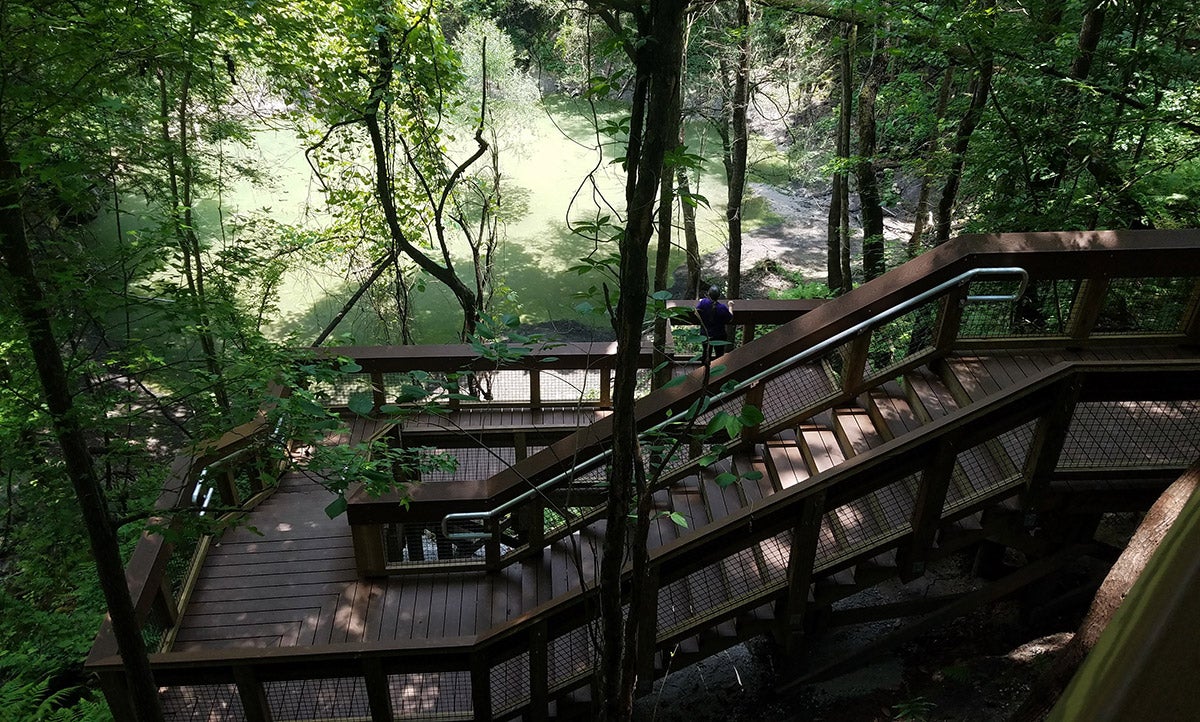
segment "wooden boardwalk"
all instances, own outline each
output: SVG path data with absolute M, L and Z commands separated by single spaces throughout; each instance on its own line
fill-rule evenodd
M 304 473 L 285 475 L 276 493 L 254 510 L 244 526 L 229 531 L 213 546 L 175 636 L 174 651 L 236 647 L 310 647 L 337 643 L 466 637 L 480 634 L 550 602 L 597 575 L 601 521 L 547 547 L 541 555 L 496 573 L 412 574 L 379 579 L 357 579 L 350 531 L 344 516 L 329 520 L 323 510 L 333 497 Z M 650 546 L 660 548 L 745 508 L 769 504 L 772 496 L 973 404 L 996 397 L 1024 379 L 1066 360 L 1122 361 L 1162 357 L 1158 351 L 1127 349 L 1073 355 L 1061 353 L 960 354 L 878 384 L 851 404 L 829 409 L 787 427 L 747 452 L 722 461 L 699 476 L 688 476 L 655 496 L 655 510 L 682 515 L 686 528 L 662 514 L 651 525 Z M 762 585 L 779 583 L 786 565 L 787 535 L 767 539 L 747 553 L 701 571 L 663 591 L 658 626 L 667 631 Z M 907 531 L 918 496 L 915 479 L 893 483 L 823 514 L 815 568 L 826 568 Z M 999 484 L 1016 484 L 1023 462 L 1012 439 L 1001 438 L 960 453 L 946 503 L 964 506 Z M 1111 408 L 1066 449 L 1068 464 L 1122 445 L 1116 437 L 1123 417 L 1138 425 L 1175 409 L 1198 414 L 1197 401 Z M 568 427 L 594 417 L 594 412 L 551 419 L 544 413 L 504 411 L 462 412 L 455 423 L 496 432 L 499 428 L 533 430 L 541 423 Z M 1144 434 L 1131 454 L 1135 461 L 1200 456 L 1200 438 Z M 761 479 L 720 487 L 715 480 L 720 471 L 765 471 Z M 371 438 L 383 431 L 362 420 L 351 429 L 351 438 Z M 413 426 L 427 429 L 440 421 L 422 418 Z

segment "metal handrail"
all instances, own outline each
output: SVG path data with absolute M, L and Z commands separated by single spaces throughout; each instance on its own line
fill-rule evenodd
M 1029 282 L 1029 273 L 1019 266 L 972 269 L 933 287 L 786 359 L 710 397 L 707 407 L 718 404 L 744 391 L 750 386 L 787 368 L 819 355 L 828 349 L 892 320 L 944 292 L 982 276 L 1021 276 L 1020 285 L 1015 294 L 965 296 L 964 302 L 973 303 L 1015 301 L 1023 295 Z M 454 540 L 473 540 L 490 538 L 491 533 L 467 531 L 451 532 L 448 524 L 455 522 L 484 521 L 498 517 L 538 495 L 544 495 L 558 485 L 574 477 L 581 468 L 586 471 L 609 458 L 613 450 L 607 449 L 585 461 L 574 465 L 506 502 L 488 511 L 451 513 L 444 516 L 441 522 L 441 530 L 444 537 Z M 657 423 L 639 434 L 638 441 L 684 419 L 676 415 Z

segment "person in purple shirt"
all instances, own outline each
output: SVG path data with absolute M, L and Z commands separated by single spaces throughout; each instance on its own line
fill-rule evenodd
M 724 342 L 728 341 L 727 326 L 732 320 L 732 313 L 729 306 L 719 301 L 719 289 L 715 285 L 709 289 L 706 296 L 699 301 L 696 307 L 696 313 L 700 320 L 702 331 L 706 337 L 704 357 L 706 363 L 713 353 L 710 347 L 711 342 L 716 341 Z

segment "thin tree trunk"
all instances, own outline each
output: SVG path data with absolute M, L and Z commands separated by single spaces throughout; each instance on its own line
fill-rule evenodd
M 876 98 L 883 70 L 883 64 L 873 55 L 860 90 L 857 116 L 858 134 L 858 162 L 855 167 L 860 202 L 863 231 L 863 266 L 864 280 L 870 280 L 883 274 L 886 270 L 884 251 L 884 218 L 874 161 L 877 145 L 875 110 Z
M 695 208 L 690 202 L 682 202 L 680 208 L 682 217 L 686 251 L 687 275 L 688 279 L 685 297 L 692 298 L 699 298 L 701 291 L 701 262 L 696 225 L 696 215 Z M 681 195 L 689 199 L 692 193 L 688 175 L 684 169 L 680 169 L 677 175 Z
M 935 245 L 939 245 L 949 240 L 954 208 L 962 178 L 967 150 L 972 136 L 982 118 L 990 90 L 991 81 L 994 70 L 994 62 L 990 53 L 980 53 L 980 67 L 970 83 L 971 100 L 967 111 L 959 124 L 951 151 L 951 166 L 938 205 L 935 230 Z M 994 3 L 988 2 L 984 7 L 989 7 Z
M 632 495 L 642 475 L 637 472 L 640 452 L 634 405 L 636 380 L 647 294 L 648 244 L 653 235 L 653 205 L 658 195 L 666 150 L 678 143 L 679 88 L 686 3 L 682 0 L 652 0 L 649 14 L 639 22 L 638 35 L 645 40 L 636 51 L 635 90 L 627 155 L 629 174 L 626 186 L 626 229 L 620 241 L 620 291 L 615 320 L 618 348 L 615 362 L 612 464 L 601 570 L 602 651 L 600 680 L 604 715 L 607 720 L 625 720 L 631 716 L 638 664 L 636 639 L 644 617 L 653 625 L 654 611 L 641 609 L 645 581 L 634 576 L 627 621 L 622 619 L 621 571 L 626 560 L 626 540 Z M 644 535 L 631 539 L 630 560 L 644 568 L 647 551 Z
M 839 228 L 839 243 L 842 284 L 841 293 L 852 291 L 853 281 L 851 266 L 851 247 L 849 197 L 849 178 L 847 166 L 850 156 L 850 141 L 853 98 L 853 55 L 857 40 L 857 25 L 848 23 L 844 28 L 841 61 L 841 112 L 839 116 L 839 156 L 842 162 L 842 177 Z
M 955 66 L 951 63 L 943 73 L 934 111 L 934 123 L 925 145 L 926 160 L 922 173 L 919 193 L 914 215 L 914 228 L 908 244 L 908 254 L 910 258 L 919 254 L 921 239 L 924 234 L 927 221 L 931 180 L 936 156 L 940 142 L 940 124 L 945 115 L 953 82 Z
M 1043 719 L 1055 703 L 1084 659 L 1092 649 L 1184 507 L 1200 485 L 1200 462 L 1197 462 L 1162 494 L 1148 512 L 1098 590 L 1087 614 L 1069 643 L 1058 652 L 1052 664 L 1034 684 L 1025 700 L 1010 719 L 1021 722 Z
M 726 218 L 729 236 L 729 247 L 726 296 L 731 299 L 740 297 L 742 242 L 742 223 L 748 151 L 748 131 L 747 118 L 749 87 L 750 43 L 749 20 L 749 6 L 747 0 L 739 0 L 735 27 L 738 32 L 737 62 L 734 71 L 732 101 L 729 105 L 730 153 L 727 163 L 728 189 Z
M 26 332 L 42 386 L 43 394 L 83 518 L 128 684 L 131 705 L 139 722 L 157 722 L 163 719 L 155 684 L 122 567 L 116 531 L 94 470 L 79 416 L 73 404 L 69 381 L 52 328 L 48 304 L 36 275 L 26 236 L 20 196 L 20 170 L 10 158 L 7 146 L 0 141 L 0 236 L 0 254 L 14 286 L 10 291 Z

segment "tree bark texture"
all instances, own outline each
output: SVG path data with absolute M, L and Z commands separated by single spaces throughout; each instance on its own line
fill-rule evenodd
M 685 241 L 687 272 L 687 288 L 684 297 L 693 298 L 699 298 L 701 291 L 701 262 L 696 225 L 696 215 L 695 208 L 691 203 L 683 202 L 680 207 Z M 683 169 L 678 169 L 677 176 L 680 192 L 684 196 L 690 197 L 692 193 L 688 173 Z
M 729 156 L 726 162 L 728 185 L 726 217 L 729 237 L 729 246 L 726 296 L 731 299 L 740 297 L 743 206 L 745 191 L 748 151 L 748 136 L 747 113 L 749 98 L 750 38 L 748 0 L 739 0 L 735 25 L 738 40 L 736 61 L 732 80 L 733 92 L 731 102 L 727 105 L 729 113 L 728 126 L 730 130 Z
M 965 166 L 966 153 L 972 136 L 982 118 L 989 94 L 994 70 L 994 60 L 989 52 L 980 52 L 980 65 L 970 84 L 971 99 L 968 109 L 959 123 L 951 150 L 951 164 L 938 205 L 935 230 L 935 245 L 939 245 L 949 240 L 955 205 Z
M 1075 672 L 1093 647 L 1186 504 L 1200 485 L 1200 462 L 1197 462 L 1165 491 L 1146 514 L 1124 551 L 1110 570 L 1096 594 L 1089 610 L 1069 643 L 1058 652 L 1052 664 L 1034 684 L 1028 696 L 1010 719 L 1014 722 L 1023 722 L 1043 719 L 1071 680 Z
M 622 619 L 621 571 L 628 558 L 645 567 L 646 538 L 634 538 L 627 558 L 628 515 L 632 509 L 640 451 L 634 410 L 636 378 L 647 299 L 648 246 L 654 231 L 654 203 L 658 197 L 665 153 L 679 141 L 679 88 L 686 3 L 681 0 L 652 0 L 648 14 L 637 15 L 638 35 L 644 39 L 635 52 L 635 78 L 627 159 L 629 172 L 626 184 L 626 227 L 620 242 L 620 293 L 614 322 L 618 346 L 615 363 L 611 473 L 601 569 L 601 644 L 600 686 L 604 716 L 609 720 L 625 720 L 631 716 L 637 666 L 636 647 L 625 642 L 636 638 L 641 622 L 653 624 L 654 613 L 640 609 L 641 581 L 634 574 L 628 620 Z
M 939 149 L 941 135 L 939 130 L 941 122 L 945 115 L 953 82 L 955 66 L 950 63 L 943 73 L 935 105 L 933 126 L 925 146 L 925 154 L 926 160 L 922 174 L 918 198 L 914 214 L 914 228 L 908 244 L 908 254 L 910 258 L 919 254 L 922 237 L 926 227 L 929 203 L 930 182 L 935 164 L 935 157 Z
M 9 278 L 0 286 L 8 288 L 21 319 L 38 372 L 45 400 L 87 531 L 93 557 L 127 679 L 131 705 L 139 722 L 157 722 L 163 718 L 145 645 L 138 627 L 120 556 L 115 526 L 109 512 L 104 494 L 94 470 L 84 434 L 72 398 L 69 381 L 51 324 L 48 299 L 44 296 L 29 250 L 21 204 L 21 177 L 19 168 L 10 158 L 7 146 L 0 142 L 0 252 Z
M 857 113 L 858 145 L 856 176 L 860 203 L 863 232 L 863 267 L 864 281 L 874 279 L 886 271 L 884 251 L 884 216 L 874 158 L 877 151 L 877 140 L 875 110 L 876 99 L 885 63 L 873 56 L 868 67 L 860 90 Z

